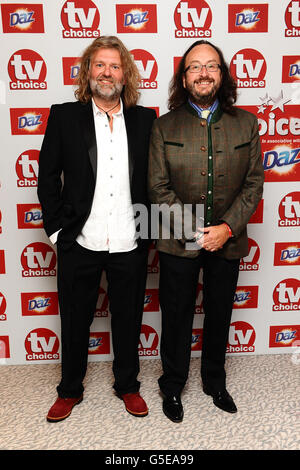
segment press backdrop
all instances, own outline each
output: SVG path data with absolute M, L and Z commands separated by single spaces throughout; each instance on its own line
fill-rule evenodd
M 228 345 L 228 355 L 294 353 L 295 362 L 299 352 L 300 266 L 300 183 L 300 61 L 299 50 L 300 22 L 300 0 L 271 0 L 262 3 L 231 0 L 168 0 L 131 4 L 121 0 L 35 0 L 20 3 L 1 1 L 0 51 L 1 69 L 0 94 L 1 108 L 0 241 L 0 362 L 4 364 L 51 363 L 60 361 L 60 324 L 56 285 L 56 250 L 44 233 L 42 215 L 36 193 L 39 153 L 51 104 L 74 100 L 74 82 L 80 66 L 79 57 L 92 40 L 100 35 L 118 35 L 132 53 L 142 76 L 140 104 L 153 108 L 161 115 L 167 112 L 168 85 L 179 59 L 187 48 L 197 39 L 206 39 L 221 47 L 232 72 L 238 83 L 238 105 L 256 114 L 259 121 L 265 173 L 265 185 L 263 199 L 249 224 L 249 254 L 241 262 Z M 149 270 L 139 351 L 142 358 L 159 358 L 160 322 L 161 318 L 158 296 L 159 264 L 156 250 L 152 245 L 149 255 Z M 99 299 L 91 331 L 89 359 L 95 361 L 113 359 L 110 329 L 110 318 L 105 275 L 99 287 Z M 191 347 L 193 357 L 201 354 L 203 315 L 202 306 L 202 285 L 200 276 Z

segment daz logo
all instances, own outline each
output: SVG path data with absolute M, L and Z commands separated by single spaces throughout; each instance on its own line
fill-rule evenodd
M 154 57 L 147 51 L 140 49 L 136 49 L 131 51 L 136 65 L 141 76 L 142 81 L 138 84 L 140 89 L 157 89 L 157 83 L 156 79 L 158 71 L 157 63 Z
M 22 49 L 15 52 L 11 57 L 8 64 L 8 73 L 11 80 L 10 85 L 10 90 L 25 90 L 23 89 L 38 90 L 47 89 L 47 84 L 45 80 L 47 71 L 45 62 L 41 56 L 35 51 L 27 49 Z
M 39 4 L 23 4 L 2 4 L 1 7 L 3 30 L 4 33 L 44 33 L 43 5 Z
M 246 308 L 244 309 L 251 308 L 257 308 L 258 302 L 258 286 L 239 286 L 236 290 L 234 298 L 234 301 L 233 308 L 239 309 Z
M 285 12 L 285 21 L 287 29 L 285 29 L 285 37 L 299 37 L 300 35 L 300 0 L 292 0 L 288 5 Z
M 95 4 L 90 0 L 74 0 L 72 1 L 66 1 L 63 6 L 61 12 L 61 21 L 63 26 L 63 30 L 62 32 L 63 38 L 95 38 L 100 37 L 100 32 L 99 27 L 100 17 L 99 12 Z
M 146 289 L 145 293 L 144 302 L 144 312 L 158 312 L 159 310 L 159 304 L 158 289 Z
M 260 255 L 260 249 L 257 243 L 253 240 L 249 238 L 248 241 L 248 255 L 245 257 L 241 259 L 241 262 L 239 268 L 240 271 L 256 271 L 260 268 L 258 263 Z
M 37 183 L 39 164 L 39 151 L 31 149 L 22 153 L 17 159 L 15 168 L 18 179 L 17 184 L 18 187 L 36 187 Z
M 300 56 L 298 55 L 296 56 L 283 56 L 282 67 L 282 83 L 289 83 L 298 82 L 300 79 Z
M 37 242 L 26 246 L 21 255 L 21 263 L 23 268 L 22 273 L 22 277 L 31 277 L 52 276 L 56 276 L 56 255 L 53 249 L 45 243 Z
M 212 12 L 209 6 L 205 0 L 189 0 L 187 1 L 180 1 L 175 8 L 174 17 L 174 21 L 176 26 L 175 35 L 176 38 L 207 38 L 211 37 Z
M 255 346 L 254 344 L 256 336 L 254 328 L 248 323 L 239 321 L 233 323 L 230 325 L 228 341 L 227 349 L 227 353 L 240 353 L 255 352 Z
M 17 204 L 17 209 L 18 227 L 19 229 L 34 228 L 43 228 L 43 224 L 41 208 L 40 204 Z
M 22 316 L 52 315 L 58 315 L 59 310 L 58 305 L 58 296 L 57 292 L 36 292 L 34 293 L 21 293 Z
M 35 134 L 40 135 L 44 134 L 46 129 L 47 121 L 49 114 L 49 108 L 11 108 L 10 111 L 11 127 L 11 131 L 12 135 L 29 135 Z
M 159 338 L 157 333 L 151 326 L 142 324 L 141 328 L 140 339 L 138 348 L 138 352 L 139 356 L 143 356 L 147 357 L 152 356 L 158 356 L 158 344 Z
M 300 325 L 285 325 L 283 326 L 271 326 L 270 328 L 269 347 L 293 347 L 295 340 L 299 340 L 300 334 Z
M 119 33 L 157 33 L 157 14 L 156 5 L 140 4 L 129 4 L 125 5 L 116 5 L 117 31 Z
M 80 64 L 81 58 L 75 57 L 64 57 L 62 58 L 63 70 L 63 81 L 64 85 L 74 85 L 79 73 L 80 68 Z
M 274 266 L 285 266 L 300 265 L 300 242 L 286 242 L 284 243 L 275 243 L 274 256 Z
M 261 88 L 265 87 L 265 80 L 264 80 L 267 68 L 265 59 L 261 53 L 256 50 L 252 49 L 244 49 L 237 52 L 233 57 L 230 64 L 230 71 L 232 75 L 236 80 L 238 88 Z
M 247 32 L 251 33 L 268 32 L 268 4 L 247 4 L 246 6 L 243 4 L 235 4 L 233 5 L 228 5 L 228 33 L 242 33 Z
M 89 341 L 88 354 L 91 355 L 106 354 L 110 354 L 110 339 L 109 332 L 91 332 L 90 334 Z
M 285 279 L 277 284 L 273 292 L 273 311 L 283 311 L 300 310 L 300 281 L 292 278 L 287 278 L 289 279 Z
M 196 328 L 192 330 L 191 350 L 192 351 L 201 351 L 202 349 L 203 333 L 203 329 Z
M 278 226 L 283 227 L 300 226 L 300 192 L 292 192 L 284 196 L 279 205 L 278 211 L 279 215 Z
M 4 296 L 0 291 L 0 321 L 4 321 L 7 319 L 6 312 L 5 314 L 7 304 Z
M 45 360 L 59 360 L 59 355 L 58 351 L 59 349 L 59 340 L 56 334 L 52 331 L 48 329 L 44 328 L 38 328 L 30 332 L 25 339 L 26 361 Z

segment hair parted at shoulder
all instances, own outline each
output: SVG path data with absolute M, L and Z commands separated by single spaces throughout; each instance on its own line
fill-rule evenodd
M 136 105 L 140 95 L 138 89 L 141 78 L 132 56 L 122 42 L 116 36 L 103 36 L 94 40 L 85 50 L 81 58 L 81 63 L 79 73 L 76 82 L 77 88 L 74 93 L 77 100 L 81 102 L 86 103 L 92 99 L 92 93 L 90 88 L 88 75 L 91 59 L 92 57 L 99 48 L 111 48 L 119 51 L 123 70 L 125 83 L 121 95 L 122 100 L 125 108 L 129 108 Z
M 205 44 L 214 48 L 220 57 L 220 62 L 222 78 L 221 85 L 217 93 L 220 105 L 223 111 L 233 115 L 235 112 L 234 104 L 237 98 L 237 84 L 231 75 L 228 67 L 225 61 L 222 51 L 217 47 L 211 43 L 205 40 L 199 40 L 192 44 L 187 51 L 186 51 L 181 59 L 177 69 L 170 83 L 169 90 L 168 109 L 173 110 L 184 104 L 188 99 L 189 94 L 183 85 L 183 78 L 186 58 L 189 52 L 196 46 Z

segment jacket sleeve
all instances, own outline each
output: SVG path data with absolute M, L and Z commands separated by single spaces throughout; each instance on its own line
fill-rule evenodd
M 259 134 L 258 129 L 258 123 L 256 117 L 255 117 L 251 133 L 251 139 L 249 149 L 249 162 L 247 172 L 242 183 L 240 191 L 229 208 L 222 217 L 222 221 L 226 222 L 230 226 L 234 236 L 238 236 L 245 228 L 250 218 L 255 211 L 263 193 L 264 175 Z
M 62 204 L 61 194 L 62 188 L 62 182 L 61 178 L 62 172 L 62 153 L 61 136 L 59 126 L 59 119 L 58 106 L 55 105 L 51 107 L 46 130 L 40 153 L 39 162 L 38 187 L 37 191 L 39 200 L 42 208 L 43 220 L 44 228 L 48 237 L 61 228 Z

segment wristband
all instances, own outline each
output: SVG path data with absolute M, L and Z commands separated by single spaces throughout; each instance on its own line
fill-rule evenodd
M 230 227 L 227 223 L 224 222 L 225 225 L 229 233 L 230 238 L 233 237 L 232 231 Z

